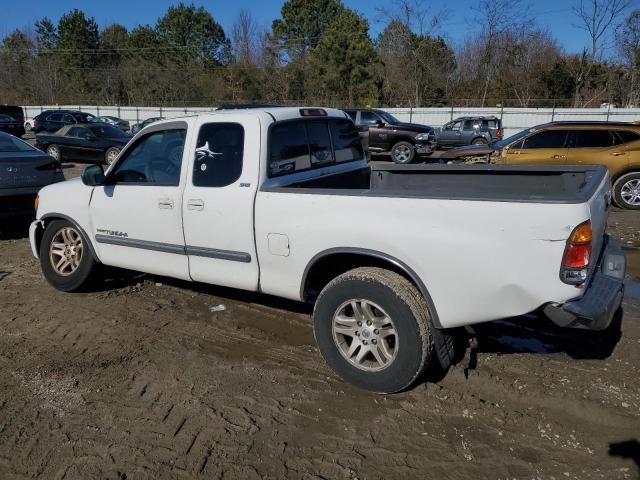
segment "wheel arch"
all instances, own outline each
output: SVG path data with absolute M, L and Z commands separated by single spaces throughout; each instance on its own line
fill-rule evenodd
M 100 263 L 100 261 L 93 244 L 90 238 L 82 227 L 73 219 L 66 215 L 54 212 L 43 215 L 39 220 L 38 227 L 35 231 L 35 236 L 34 236 L 36 251 L 39 252 L 43 235 L 48 224 L 56 220 L 65 220 L 72 224 L 80 233 L 83 237 L 92 255 L 96 262 Z
M 300 289 L 300 297 L 303 302 L 313 301 L 319 292 L 332 280 L 339 275 L 358 267 L 379 267 L 393 271 L 404 277 L 416 287 L 426 301 L 433 324 L 437 328 L 442 328 L 434 303 L 425 285 L 415 271 L 405 263 L 388 254 L 374 250 L 351 247 L 337 247 L 320 252 L 309 261 L 303 273 Z
M 611 181 L 612 188 L 618 180 L 623 176 L 627 174 L 634 173 L 640 173 L 640 165 L 634 165 L 632 166 L 628 166 L 624 169 L 620 171 L 614 176 L 612 176 Z

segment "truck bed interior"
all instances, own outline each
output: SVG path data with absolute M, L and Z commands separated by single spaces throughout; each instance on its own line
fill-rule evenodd
M 519 166 L 497 165 L 417 165 L 375 164 L 368 167 L 273 187 L 264 186 L 262 191 L 271 191 L 324 194 L 412 197 L 468 200 L 546 203 L 584 203 L 592 197 L 607 171 L 604 166 Z

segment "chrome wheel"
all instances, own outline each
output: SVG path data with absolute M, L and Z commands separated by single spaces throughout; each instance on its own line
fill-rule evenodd
M 50 145 L 47 149 L 47 154 L 56 160 L 60 161 L 60 150 L 58 146 L 54 145 Z
M 361 370 L 370 371 L 378 371 L 386 368 L 395 360 L 399 347 L 398 336 L 392 320 L 382 308 L 369 300 L 361 299 L 352 299 L 339 306 L 333 317 L 332 326 L 333 338 L 338 349 L 344 358 L 352 365 Z
M 404 145 L 400 145 L 395 147 L 393 151 L 393 156 L 395 161 L 399 163 L 405 163 L 411 160 L 412 154 L 411 150 L 408 146 Z
M 49 249 L 49 255 L 51 266 L 58 275 L 64 276 L 68 276 L 74 273 L 79 266 L 82 259 L 83 249 L 83 243 L 82 238 L 78 231 L 70 227 L 64 227 L 57 231 L 51 242 Z
M 626 182 L 622 187 L 620 191 L 620 195 L 626 204 L 636 206 L 640 205 L 640 179 L 633 179 Z
M 106 161 L 108 165 L 111 165 L 116 159 L 119 153 L 119 150 L 112 148 L 107 151 L 106 156 Z

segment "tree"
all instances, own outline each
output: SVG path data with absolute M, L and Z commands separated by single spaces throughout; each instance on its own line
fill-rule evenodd
M 625 103 L 630 106 L 639 105 L 640 103 L 640 10 L 634 10 L 627 18 L 620 28 L 619 37 L 621 40 L 619 44 L 620 54 L 626 66 L 627 88 Z
M 261 35 L 259 28 L 250 11 L 242 8 L 239 13 L 235 22 L 232 28 L 231 41 L 231 46 L 234 59 L 238 62 L 249 64 L 253 64 L 257 63 L 261 45 Z
M 312 52 L 310 60 L 312 70 L 314 74 L 310 81 L 312 91 L 324 102 L 331 104 L 346 104 L 350 105 L 365 104 L 375 100 L 374 69 L 377 62 L 376 52 L 368 34 L 368 22 L 362 17 L 350 9 L 344 9 L 329 25 L 316 47 Z
M 34 43 L 23 31 L 15 30 L 3 40 L 0 46 L 0 63 L 3 67 L 0 70 L 0 98 L 3 98 L 5 102 L 18 103 L 25 98 L 33 98 L 32 83 L 28 80 L 33 78 L 34 70 Z
M 181 58 L 185 61 L 195 60 L 205 66 L 220 65 L 227 62 L 229 53 L 229 42 L 222 27 L 214 19 L 208 11 L 202 7 L 197 8 L 193 5 L 187 6 L 181 3 L 177 6 L 171 6 L 162 18 L 157 21 L 156 30 L 160 43 L 169 48 L 167 53 L 177 58 Z
M 616 23 L 632 3 L 632 0 L 579 0 L 579 3 L 572 8 L 573 13 L 577 18 L 579 22 L 577 26 L 588 33 L 591 44 L 591 59 L 595 61 L 600 43 L 606 36 L 616 25 Z
M 322 37 L 332 22 L 344 9 L 340 0 L 287 0 L 281 10 L 282 18 L 274 21 L 272 25 L 273 39 L 279 42 L 285 49 L 290 59 L 294 59 L 300 55 L 304 56 L 318 45 Z

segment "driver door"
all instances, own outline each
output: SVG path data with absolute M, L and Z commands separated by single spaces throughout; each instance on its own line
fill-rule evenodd
M 140 138 L 126 150 L 107 174 L 105 185 L 95 187 L 90 204 L 91 227 L 102 262 L 109 265 L 188 280 L 190 279 L 182 225 L 183 157 L 187 130 L 185 122 L 175 122 L 158 126 Z
M 439 144 L 443 146 L 457 146 L 461 144 L 462 131 L 461 133 L 463 121 L 453 121 L 444 125 L 442 128 L 439 140 Z
M 380 117 L 373 112 L 364 110 L 360 112 L 360 121 L 358 127 L 359 130 L 365 132 L 368 139 L 368 146 L 377 150 L 385 150 L 390 147 L 386 145 L 387 134 L 383 134 L 383 129 L 379 126 L 384 123 Z

